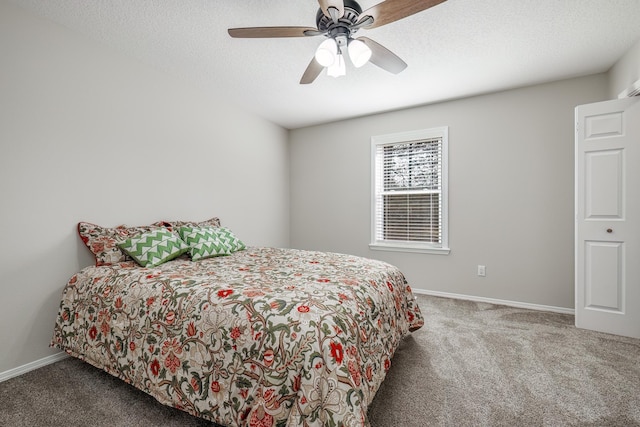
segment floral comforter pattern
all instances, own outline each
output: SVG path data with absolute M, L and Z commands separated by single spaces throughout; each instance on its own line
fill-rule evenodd
M 92 364 L 152 395 L 160 402 L 226 426 L 368 426 L 367 409 L 386 374 L 394 352 L 405 334 L 423 326 L 422 314 L 401 271 L 383 262 L 347 255 L 285 249 L 251 247 L 232 255 L 194 262 L 183 257 L 154 268 L 142 268 L 132 262 L 87 267 L 73 276 L 64 289 L 51 345 Z

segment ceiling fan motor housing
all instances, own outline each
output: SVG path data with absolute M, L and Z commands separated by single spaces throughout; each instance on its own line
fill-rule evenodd
M 360 6 L 356 1 L 350 0 L 344 0 L 344 15 L 335 22 L 329 17 L 325 15 L 321 9 L 318 10 L 316 18 L 317 29 L 321 32 L 326 33 L 328 37 L 335 39 L 339 47 L 346 46 L 351 35 L 357 31 L 357 29 L 352 30 L 351 27 L 357 22 L 362 10 Z

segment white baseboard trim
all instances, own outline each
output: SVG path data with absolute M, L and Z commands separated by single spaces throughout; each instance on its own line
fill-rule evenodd
M 576 311 L 572 308 L 568 308 L 536 304 L 498 299 L 475 296 L 427 290 L 412 288 L 412 292 L 415 294 L 421 294 L 448 298 L 465 300 L 495 304 L 540 311 L 543 311 L 574 315 Z
M 26 364 L 0 373 L 0 382 L 2 382 L 26 373 L 44 366 L 51 364 L 69 357 L 65 352 L 60 352 Z

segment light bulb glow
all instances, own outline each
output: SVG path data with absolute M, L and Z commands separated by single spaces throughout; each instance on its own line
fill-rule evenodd
M 338 54 L 335 61 L 332 65 L 327 68 L 327 74 L 335 78 L 346 75 L 346 65 L 342 54 Z
M 350 41 L 348 48 L 350 58 L 353 64 L 356 68 L 360 68 L 368 62 L 371 57 L 372 53 L 371 49 L 363 42 L 355 39 Z
M 337 55 L 337 45 L 334 39 L 329 38 L 320 44 L 315 54 L 315 58 L 318 63 L 324 67 L 330 67 L 335 63 Z

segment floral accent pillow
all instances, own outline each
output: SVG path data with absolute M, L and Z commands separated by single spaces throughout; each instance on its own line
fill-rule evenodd
M 168 228 L 173 231 L 178 231 L 182 227 L 220 227 L 220 221 L 218 217 L 212 218 L 201 222 L 189 221 L 160 221 L 152 225 Z
M 211 227 L 188 227 L 184 226 L 179 228 L 178 232 L 183 241 L 189 246 L 190 250 L 191 260 L 196 261 L 202 259 L 231 254 L 231 250 L 228 244 L 220 239 L 217 232 L 217 228 Z
M 86 222 L 78 222 L 78 233 L 81 239 L 84 243 L 94 255 L 96 260 L 96 266 L 109 265 L 130 260 L 132 259 L 118 248 L 117 243 L 118 242 L 133 236 L 156 229 L 161 228 L 155 225 L 134 227 L 128 227 L 123 225 L 113 228 L 104 227 Z
M 139 264 L 144 267 L 154 267 L 173 259 L 188 251 L 189 247 L 178 237 L 168 230 L 164 229 L 157 229 L 138 236 L 132 237 L 124 241 L 117 244 L 117 246 L 134 259 Z

